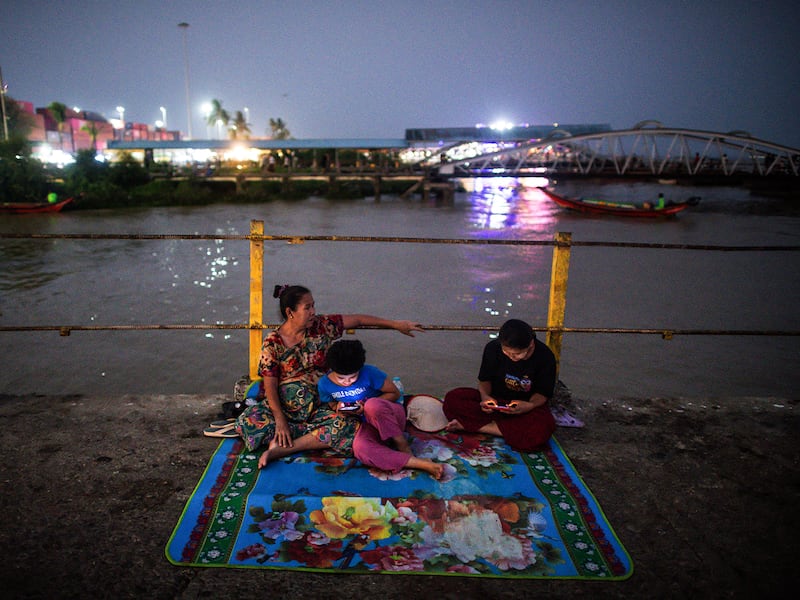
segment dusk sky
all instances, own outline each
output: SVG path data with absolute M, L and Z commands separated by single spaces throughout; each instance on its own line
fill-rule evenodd
M 10 96 L 42 107 L 55 100 L 116 119 L 118 104 L 125 107 L 125 120 L 154 124 L 166 109 L 168 128 L 187 132 L 186 75 L 181 22 L 185 22 L 194 139 L 216 136 L 204 123 L 202 104 L 216 98 L 232 114 L 247 107 L 253 136 L 266 136 L 269 118 L 282 118 L 295 138 L 403 138 L 407 128 L 472 126 L 478 123 L 607 123 L 617 130 L 651 118 L 669 126 L 724 132 L 742 129 L 761 139 L 800 148 L 800 8 L 791 1 L 636 0 L 484 1 L 459 0 L 333 1 L 320 0 L 209 2 L 196 0 L 80 1 L 11 0 L 3 5 L 0 67 Z

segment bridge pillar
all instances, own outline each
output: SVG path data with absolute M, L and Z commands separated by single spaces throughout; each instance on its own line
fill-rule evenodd
M 431 195 L 441 198 L 443 202 L 452 202 L 454 198 L 454 184 L 451 182 L 434 182 L 426 180 L 423 185 L 423 200 L 427 202 L 430 199 Z
M 376 202 L 380 202 L 381 190 L 381 176 L 377 176 L 372 178 L 374 193 Z

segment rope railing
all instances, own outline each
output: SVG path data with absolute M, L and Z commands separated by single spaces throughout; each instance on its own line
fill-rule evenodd
M 247 234 L 100 234 L 0 233 L 0 239 L 64 240 L 234 240 L 250 242 L 250 317 L 248 323 L 206 324 L 70 325 L 0 326 L 0 332 L 22 332 L 57 331 L 62 336 L 69 336 L 72 332 L 89 331 L 232 330 L 250 330 L 250 376 L 255 378 L 263 330 L 277 328 L 280 323 L 263 323 L 263 242 L 282 241 L 291 244 L 302 244 L 307 242 L 392 243 L 520 246 L 554 247 L 547 326 L 533 326 L 534 331 L 547 333 L 547 343 L 560 361 L 561 341 L 564 333 L 660 335 L 665 341 L 677 336 L 800 336 L 800 330 L 752 330 L 661 328 L 573 327 L 563 325 L 570 252 L 572 247 L 593 247 L 726 252 L 800 252 L 800 245 L 725 245 L 590 241 L 573 241 L 570 233 L 556 233 L 553 240 L 479 239 L 382 236 L 294 235 L 264 235 L 262 221 L 251 221 L 251 232 Z M 467 331 L 486 332 L 499 330 L 497 325 L 459 325 L 425 324 L 424 328 L 429 331 Z M 364 327 L 364 329 L 382 329 L 379 327 Z

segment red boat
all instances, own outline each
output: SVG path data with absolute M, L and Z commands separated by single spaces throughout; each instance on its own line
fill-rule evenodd
M 44 213 L 59 212 L 75 200 L 71 197 L 54 203 L 32 202 L 6 202 L 0 203 L 0 213 L 5 214 L 27 214 Z
M 543 188 L 542 191 L 552 200 L 561 207 L 585 213 L 650 218 L 664 217 L 673 215 L 699 203 L 700 197 L 691 197 L 683 202 L 667 202 L 661 209 L 654 206 L 647 207 L 641 204 L 629 203 L 591 198 L 583 198 L 573 199 L 558 195 L 551 191 Z

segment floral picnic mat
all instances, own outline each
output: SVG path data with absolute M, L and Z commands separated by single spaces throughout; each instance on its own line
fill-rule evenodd
M 411 444 L 415 455 L 445 463 L 445 476 L 439 481 L 420 471 L 403 470 L 395 475 L 371 469 L 354 460 L 323 453 L 298 454 L 270 463 L 263 471 L 257 468 L 259 452 L 248 452 L 238 439 L 224 439 L 217 448 L 185 508 L 165 549 L 168 560 L 178 566 L 212 566 L 357 573 L 410 573 L 515 578 L 566 578 L 596 580 L 620 580 L 631 576 L 633 563 L 594 498 L 555 439 L 542 451 L 525 455 L 513 451 L 499 438 L 477 434 L 429 434 L 412 430 Z

